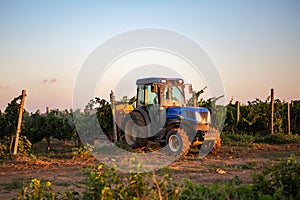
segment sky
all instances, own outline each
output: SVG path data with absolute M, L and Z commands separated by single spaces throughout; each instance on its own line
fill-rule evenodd
M 25 102 L 25 109 L 32 112 L 38 110 L 45 111 L 46 107 L 62 109 L 68 109 L 72 107 L 74 85 L 80 69 L 90 54 L 100 45 L 114 36 L 129 31 L 144 28 L 157 28 L 175 31 L 191 39 L 202 47 L 215 65 L 222 79 L 227 103 L 231 99 L 246 103 L 257 98 L 264 100 L 269 96 L 271 87 L 275 89 L 275 98 L 287 101 L 300 98 L 300 1 L 294 0 L 247 0 L 243 1 L 235 0 L 220 1 L 214 0 L 194 0 L 182 1 L 176 0 L 154 1 L 84 1 L 74 0 L 32 1 L 0 0 L 0 110 L 4 110 L 8 103 L 15 97 L 21 94 L 22 89 L 27 89 L 27 96 Z M 99 95 L 106 96 L 99 90 Z M 110 79 L 115 82 L 113 74 Z

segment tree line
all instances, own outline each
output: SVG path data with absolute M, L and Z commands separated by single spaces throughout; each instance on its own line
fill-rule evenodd
M 96 113 L 99 124 L 105 133 L 109 138 L 113 133 L 113 124 L 111 107 L 109 102 L 103 99 L 97 97 L 88 103 L 84 111 L 63 110 L 53 109 L 46 113 L 42 113 L 38 110 L 34 113 L 30 113 L 24 110 L 23 116 L 21 136 L 27 140 L 32 144 L 40 141 L 43 139 L 47 140 L 49 150 L 51 148 L 50 141 L 54 138 L 64 142 L 67 140 L 73 139 L 79 147 L 81 144 L 80 139 L 76 130 L 73 119 L 74 112 L 79 112 L 83 115 L 90 115 L 91 111 L 96 107 Z M 230 101 L 226 107 L 226 113 L 225 123 L 223 129 L 223 133 L 227 133 L 260 134 L 264 135 L 270 133 L 270 113 L 271 111 L 269 99 L 264 101 L 257 99 L 253 101 L 248 101 L 248 103 L 240 105 L 239 110 L 239 118 L 238 120 L 237 102 Z M 6 150 L 10 150 L 16 133 L 18 116 L 20 105 L 19 101 L 21 96 L 15 98 L 11 101 L 3 112 L 0 110 L 0 143 L 7 146 Z M 275 133 L 287 133 L 287 103 L 278 99 L 275 100 L 274 125 Z M 300 100 L 292 101 L 290 115 L 291 133 L 293 134 L 300 133 Z M 209 109 L 214 109 L 213 104 L 216 104 L 218 98 L 213 98 L 206 100 L 200 99 L 198 102 L 198 106 L 206 107 Z M 217 121 L 217 118 L 213 118 L 212 121 Z
M 83 146 L 76 129 L 73 116 L 76 111 L 85 116 L 90 115 L 95 105 L 97 105 L 96 112 L 98 121 L 104 132 L 109 136 L 113 133 L 112 124 L 112 113 L 110 105 L 105 99 L 95 98 L 89 102 L 83 112 L 79 110 L 72 111 L 72 109 L 68 110 L 50 109 L 45 113 L 43 113 L 39 110 L 33 113 L 30 113 L 24 109 L 23 114 L 23 118 L 21 127 L 21 147 L 25 143 L 30 146 L 32 144 L 39 142 L 44 139 L 47 141 L 47 149 L 51 150 L 51 139 L 56 139 L 65 142 L 72 139 L 77 147 Z M 17 129 L 18 117 L 20 106 L 19 100 L 22 99 L 20 95 L 11 101 L 5 109 L 3 113 L 0 109 L 0 152 L 3 147 L 6 151 L 10 152 L 13 145 L 15 134 Z
M 260 134 L 265 135 L 270 133 L 271 121 L 271 108 L 269 98 L 264 101 L 257 99 L 250 101 L 246 104 L 241 104 L 239 107 L 239 120 L 238 117 L 238 101 L 234 102 L 231 100 L 227 106 L 226 117 L 223 132 L 243 133 L 250 134 Z M 281 134 L 288 134 L 288 103 L 275 98 L 274 105 L 274 133 Z M 295 134 L 300 133 L 300 100 L 292 101 L 290 108 L 290 133 Z

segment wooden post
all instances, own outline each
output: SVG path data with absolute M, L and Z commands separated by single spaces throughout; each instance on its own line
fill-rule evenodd
M 237 101 L 237 120 L 236 118 L 237 122 L 238 123 L 240 119 L 240 103 L 241 102 Z
M 288 120 L 287 129 L 288 134 L 289 136 L 291 132 L 290 129 L 290 104 L 288 101 L 287 106 L 287 122 Z
M 270 129 L 272 135 L 273 133 L 274 135 L 274 90 L 272 87 L 271 92 L 271 131 Z
M 50 134 L 48 131 L 46 135 L 47 146 L 47 150 L 50 151 L 51 150 L 51 146 L 50 142 L 51 144 Z M 48 107 L 46 107 L 46 115 L 49 115 L 50 111 L 50 108 Z
M 236 102 L 237 106 L 237 111 L 236 124 L 236 132 L 238 132 L 238 124 L 240 120 L 240 102 L 238 101 Z
M 113 91 L 111 91 L 110 96 L 111 107 L 112 111 L 113 119 L 113 136 L 112 141 L 117 142 L 117 138 L 118 140 L 117 135 L 116 125 L 115 116 L 115 97 Z
M 26 94 L 26 90 L 22 90 L 22 95 L 20 108 L 19 113 L 17 128 L 15 142 L 14 146 L 13 155 L 16 155 L 17 153 L 18 144 L 20 132 L 21 132 L 22 119 L 24 107 L 25 98 Z

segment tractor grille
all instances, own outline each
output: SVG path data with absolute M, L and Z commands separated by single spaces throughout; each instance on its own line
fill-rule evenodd
M 186 109 L 185 113 L 188 118 L 194 118 L 195 115 L 193 111 L 187 110 Z

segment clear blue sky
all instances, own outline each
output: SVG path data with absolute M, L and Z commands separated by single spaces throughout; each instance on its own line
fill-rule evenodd
M 90 53 L 100 44 L 110 38 L 125 31 L 141 28 L 153 27 L 173 30 L 188 36 L 204 48 L 218 69 L 223 80 L 227 98 L 245 102 L 258 98 L 265 100 L 270 92 L 270 88 L 274 88 L 276 97 L 283 100 L 300 99 L 300 1 L 294 0 L 269 0 L 219 1 L 204 0 L 192 1 L 79 1 L 73 0 L 57 1 L 0 1 L 0 2 L 0 107 L 2 111 L 12 99 L 20 94 L 23 88 L 27 89 L 28 94 L 25 105 L 27 110 L 32 111 L 39 109 L 44 111 L 46 106 L 63 109 L 72 107 L 72 96 L 75 80 L 81 66 Z

